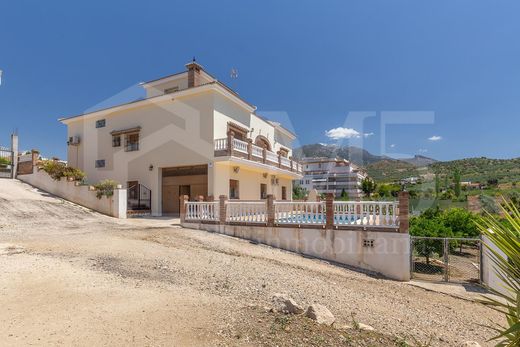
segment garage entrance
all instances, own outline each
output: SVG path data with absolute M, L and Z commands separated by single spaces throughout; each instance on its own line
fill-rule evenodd
M 188 166 L 168 168 L 162 168 L 162 208 L 163 214 L 178 214 L 180 211 L 180 196 L 184 195 L 188 195 L 191 201 L 195 200 L 198 196 L 208 197 L 208 169 L 207 165 L 198 165 L 196 166 Z

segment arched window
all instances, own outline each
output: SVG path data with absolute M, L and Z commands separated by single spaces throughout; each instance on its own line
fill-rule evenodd
M 255 140 L 255 145 L 264 148 L 269 151 L 271 151 L 271 145 L 269 141 L 266 137 L 262 135 L 258 135 Z

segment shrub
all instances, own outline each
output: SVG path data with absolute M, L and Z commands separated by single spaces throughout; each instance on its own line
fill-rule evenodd
M 6 166 L 11 164 L 11 161 L 9 159 L 2 157 L 0 157 L 0 166 Z
M 96 191 L 96 196 L 99 200 L 100 199 L 104 196 L 109 197 L 113 196 L 114 191 L 116 188 L 118 184 L 116 181 L 111 180 L 107 179 L 108 180 L 103 180 L 98 183 L 94 185 L 94 187 Z
M 63 173 L 65 177 L 70 178 L 68 177 L 73 178 L 74 181 L 82 181 L 85 179 L 86 175 L 84 172 L 76 168 L 68 167 L 66 167 Z
M 40 168 L 48 174 L 51 178 L 55 180 L 60 180 L 63 176 L 64 178 L 64 173 L 66 166 L 66 165 L 57 161 L 49 160 L 42 163 Z
M 70 177 L 75 180 L 80 181 L 85 179 L 85 173 L 78 169 L 70 167 L 63 163 L 53 160 L 49 160 L 42 163 L 40 168 L 48 174 L 52 178 L 55 180 L 59 180 L 63 177 Z

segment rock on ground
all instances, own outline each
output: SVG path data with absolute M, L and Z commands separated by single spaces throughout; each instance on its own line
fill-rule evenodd
M 306 316 L 316 321 L 317 323 L 322 324 L 331 325 L 334 323 L 335 319 L 334 315 L 330 312 L 328 308 L 322 305 L 318 304 L 314 304 L 310 306 L 309 306 L 306 312 Z
M 304 312 L 304 308 L 299 305 L 298 305 L 296 301 L 287 295 L 278 293 L 276 293 L 273 297 L 273 301 L 276 307 L 274 308 L 278 311 L 286 313 L 295 314 L 300 314 Z
M 360 323 L 358 323 L 358 326 L 359 330 L 370 331 L 374 331 L 375 329 L 371 326 L 366 324 Z

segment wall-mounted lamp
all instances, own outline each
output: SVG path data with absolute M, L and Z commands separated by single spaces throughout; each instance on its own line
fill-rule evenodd
M 264 179 L 268 177 L 268 173 L 263 173 L 262 175 Z
M 154 166 L 151 164 L 149 166 L 149 171 L 153 171 Z
M 234 174 L 235 173 L 239 173 L 240 169 L 240 167 L 238 166 L 237 166 L 233 167 Z

